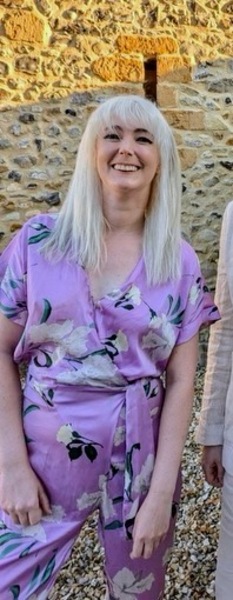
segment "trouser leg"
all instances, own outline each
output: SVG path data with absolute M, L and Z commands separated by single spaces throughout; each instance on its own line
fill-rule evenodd
M 47 522 L 42 520 L 38 525 L 26 528 L 23 533 L 22 528 L 15 526 L 9 527 L 0 520 L 0 596 L 1 600 L 30 600 L 36 598 L 40 600 L 46 600 L 57 576 L 64 563 L 68 558 L 71 552 L 75 537 L 79 534 L 83 522 L 66 522 L 56 523 Z
M 121 495 L 123 487 L 123 473 L 117 473 L 108 483 L 108 495 L 102 507 L 99 529 L 100 538 L 105 550 L 105 570 L 108 588 L 108 595 L 105 597 L 110 600 L 162 600 L 164 592 L 165 574 L 167 559 L 172 546 L 175 521 L 175 514 L 171 521 L 170 528 L 165 540 L 159 546 L 150 559 L 131 559 L 130 555 L 132 548 L 132 541 L 126 538 L 124 527 L 122 525 L 122 506 Z
M 225 471 L 224 480 L 224 484 L 222 492 L 222 503 L 221 514 L 220 533 L 217 559 L 216 582 L 216 600 L 232 600 L 233 596 L 233 477 L 226 472 Z

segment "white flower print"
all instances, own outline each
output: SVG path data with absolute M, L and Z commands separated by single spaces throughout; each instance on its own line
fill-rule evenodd
M 122 376 L 115 365 L 114 366 L 109 356 L 97 355 L 90 355 L 84 360 L 82 365 L 78 371 L 66 371 L 62 372 L 57 375 L 57 381 L 62 383 L 77 384 L 84 384 L 95 385 L 99 383 L 104 387 L 112 387 L 112 385 L 125 385 L 126 381 Z
M 119 352 L 128 350 L 128 341 L 126 336 L 120 329 L 117 333 L 117 337 L 114 341 L 114 345 L 115 347 Z
M 52 324 L 43 323 L 39 325 L 34 325 L 30 328 L 29 333 L 30 340 L 35 343 L 40 344 L 47 342 L 58 342 L 63 340 L 63 338 L 71 333 L 73 329 L 73 320 L 67 320 L 61 323 L 50 323 Z
M 121 408 L 120 413 L 120 418 L 124 421 L 125 421 L 126 415 L 126 409 L 125 405 Z
M 51 324 L 43 323 L 39 325 L 35 325 L 30 328 L 29 335 L 32 342 L 39 344 L 47 342 L 57 343 L 58 347 L 55 351 L 53 358 L 55 362 L 63 358 L 66 353 L 70 354 L 76 357 L 79 357 L 87 351 L 87 338 L 91 330 L 91 326 L 81 326 L 73 329 L 73 320 L 68 320 L 61 323 L 53 323 Z
M 112 501 L 109 497 L 107 491 L 107 479 L 105 475 L 101 475 L 99 478 L 99 487 L 101 491 L 101 505 L 103 513 L 105 519 L 108 519 L 116 514 L 114 508 L 113 502 Z
M 101 475 L 99 478 L 99 491 L 90 493 L 83 493 L 81 497 L 77 499 L 77 507 L 81 510 L 91 507 L 96 508 L 101 502 L 101 505 L 105 519 L 114 516 L 115 514 L 114 506 L 112 500 L 108 497 L 107 490 L 107 479 L 105 475 Z
M 114 438 L 113 442 L 114 446 L 118 446 L 125 441 L 126 433 L 126 427 L 124 426 L 118 426 L 115 431 Z
M 90 493 L 84 492 L 81 497 L 77 499 L 76 504 L 78 509 L 81 510 L 91 507 L 96 507 L 99 505 L 101 497 L 101 492 L 96 492 Z
M 146 591 L 151 589 L 152 584 L 155 578 L 153 574 L 151 573 L 143 579 L 134 575 L 135 574 L 125 567 L 115 575 L 112 581 L 112 588 L 114 597 L 118 600 L 137 600 L 139 595 Z
M 142 348 L 148 348 L 154 350 L 159 351 L 159 356 L 161 360 L 167 358 L 170 354 L 172 350 L 175 343 L 175 334 L 173 328 L 171 324 L 167 319 L 166 315 L 162 313 L 161 317 L 157 318 L 153 320 L 153 329 L 150 329 L 147 335 L 143 336 L 142 341 Z
M 127 519 L 132 520 L 130 519 L 134 519 L 138 511 L 139 505 L 139 499 L 140 501 L 139 495 L 133 502 L 130 506 L 130 510 L 128 514 L 127 515 Z
M 44 529 L 40 523 L 39 523 L 35 525 L 25 526 L 27 527 L 22 527 L 22 535 L 32 537 L 41 542 L 46 542 L 46 534 Z
M 43 395 L 48 391 L 48 385 L 38 382 L 40 381 L 34 380 L 33 381 L 32 386 L 33 384 L 33 388 L 43 399 Z
M 15 274 L 12 268 L 8 265 L 6 268 L 4 277 L 3 278 L 1 283 L 1 287 L 9 299 L 10 298 L 14 299 L 15 290 L 16 288 L 20 288 L 26 279 L 26 274 L 19 277 Z
M 44 516 L 42 518 L 43 521 L 61 523 L 65 514 L 66 514 L 64 508 L 60 505 L 51 505 L 51 509 L 52 513 L 53 514 Z
M 153 407 L 150 411 L 150 416 L 152 417 L 156 416 L 159 410 L 159 407 Z
M 162 318 L 157 316 L 153 316 L 150 320 L 150 327 L 152 327 L 156 329 L 160 327 L 162 324 Z
M 189 294 L 189 300 L 192 306 L 193 305 L 196 303 L 196 302 L 200 294 L 200 286 L 198 284 L 194 284 L 191 288 Z
M 63 340 L 63 345 L 66 351 L 70 354 L 74 356 L 80 356 L 87 351 L 87 338 L 90 332 L 91 327 L 87 326 L 82 326 L 75 328 L 69 336 Z
M 133 284 L 129 290 L 127 291 L 126 296 L 127 300 L 131 300 L 131 302 L 135 305 L 140 305 L 141 301 L 141 294 L 140 290 L 137 286 Z
M 70 424 L 66 424 L 61 426 L 57 433 L 56 438 L 58 442 L 61 442 L 67 445 L 72 442 L 73 438 L 73 430 L 71 425 Z
M 145 462 L 142 467 L 140 472 L 135 478 L 133 482 L 133 491 L 137 493 L 146 493 L 148 490 L 150 483 L 151 477 L 153 472 L 154 464 L 154 455 L 150 453 L 147 457 Z

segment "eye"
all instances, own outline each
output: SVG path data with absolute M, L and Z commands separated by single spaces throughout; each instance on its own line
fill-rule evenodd
M 114 132 L 109 132 L 111 133 L 107 133 L 104 137 L 104 139 L 115 140 L 119 140 L 120 138 L 118 134 Z
M 145 136 L 140 136 L 136 138 L 136 141 L 142 143 L 144 143 L 153 144 L 152 140 Z

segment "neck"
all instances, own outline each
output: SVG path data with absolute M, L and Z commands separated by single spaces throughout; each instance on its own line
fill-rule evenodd
M 121 197 L 115 197 L 111 196 L 103 200 L 103 205 L 104 215 L 108 224 L 109 224 L 111 231 L 118 230 L 139 233 L 143 231 L 147 201 L 135 198 L 135 194 L 131 200 L 127 194 L 127 198 Z

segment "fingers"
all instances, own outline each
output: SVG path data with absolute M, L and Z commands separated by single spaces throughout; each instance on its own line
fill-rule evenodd
M 224 473 L 224 469 L 221 463 L 215 463 L 213 464 L 206 464 L 202 465 L 206 480 L 209 484 L 215 487 L 219 488 L 223 486 Z
M 133 542 L 133 547 L 130 556 L 131 559 L 135 559 L 140 558 L 149 559 L 162 541 L 164 540 L 165 536 L 166 535 L 162 536 L 156 540 L 137 540 L 137 537 Z
M 11 518 L 13 522 L 17 525 L 22 525 L 20 526 L 25 527 L 36 524 L 41 520 L 42 516 L 42 512 L 40 508 L 38 507 L 39 508 L 32 509 L 28 509 L 28 511 L 24 510 L 5 511 Z

